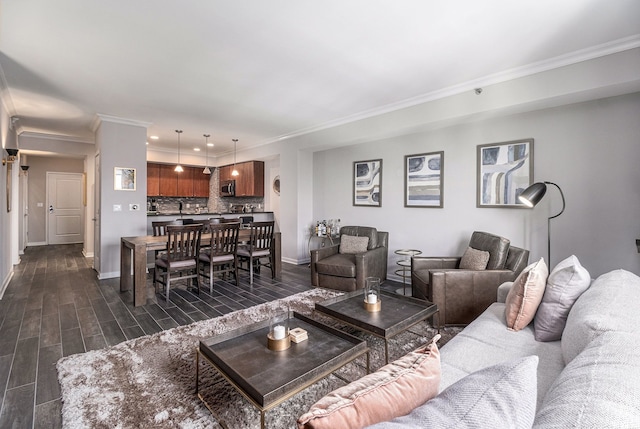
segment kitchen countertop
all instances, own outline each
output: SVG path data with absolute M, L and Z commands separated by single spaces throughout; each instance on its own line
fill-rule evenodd
M 186 216 L 203 216 L 208 215 L 212 216 L 235 215 L 241 216 L 248 215 L 264 213 L 274 213 L 270 211 L 255 211 L 253 212 L 242 213 L 220 212 L 207 212 L 193 213 L 181 212 L 183 213 L 177 212 L 147 212 L 147 216 L 181 216 L 179 215 Z

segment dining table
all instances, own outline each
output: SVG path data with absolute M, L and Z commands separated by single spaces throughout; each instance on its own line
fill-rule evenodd
M 146 304 L 147 298 L 146 284 L 147 266 L 147 252 L 158 250 L 166 250 L 168 238 L 167 236 L 159 236 L 148 235 L 142 236 L 121 237 L 120 285 L 120 291 L 125 292 L 133 289 L 134 306 L 141 306 Z M 271 252 L 274 275 L 277 279 L 281 278 L 281 232 L 274 232 L 274 238 L 272 243 Z M 239 229 L 238 242 L 249 241 L 251 231 L 250 229 Z M 212 237 L 207 233 L 201 234 L 201 242 L 207 242 Z

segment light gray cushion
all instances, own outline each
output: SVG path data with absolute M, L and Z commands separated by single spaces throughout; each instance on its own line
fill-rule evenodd
M 640 277 L 630 272 L 623 270 L 615 270 L 599 276 L 574 304 L 569 314 L 561 341 L 562 352 L 565 363 L 567 364 L 586 348 L 592 339 L 607 331 L 636 332 L 640 323 L 640 311 L 638 311 L 638 300 L 640 296 Z
M 344 254 L 354 254 L 366 252 L 369 241 L 369 237 L 362 236 L 358 236 L 342 235 L 339 249 L 339 253 Z
M 369 427 L 377 429 L 424 428 L 449 428 L 453 429 L 470 428 L 530 428 L 534 419 L 536 407 L 536 373 L 538 361 L 537 356 L 529 356 L 518 360 L 499 364 L 476 372 L 460 380 L 423 405 L 418 407 L 406 416 L 396 418 L 390 421 L 377 424 Z
M 590 342 L 588 346 L 568 364 L 549 390 L 539 410 L 533 427 L 537 429 L 556 428 L 640 428 L 640 335 L 636 334 L 610 331 L 605 332 Z
M 565 367 L 560 345 L 560 341 L 548 342 L 535 342 L 532 324 L 517 332 L 505 329 L 505 303 L 493 303 L 490 307 L 441 349 L 441 363 L 442 371 L 440 387 L 441 391 L 469 374 L 503 361 L 511 361 L 531 355 L 535 355 L 539 357 L 537 381 L 538 399 L 537 404 L 541 405 L 546 392 Z
M 468 247 L 462 257 L 459 266 L 460 269 L 467 269 L 479 271 L 480 270 L 485 270 L 490 257 L 490 253 L 486 251 L 479 250 Z
M 577 299 L 589 286 L 591 282 L 590 274 L 580 263 L 577 256 L 573 255 L 558 263 L 549 275 L 543 297 L 534 319 L 535 337 L 536 341 L 551 341 L 560 340 L 570 310 Z

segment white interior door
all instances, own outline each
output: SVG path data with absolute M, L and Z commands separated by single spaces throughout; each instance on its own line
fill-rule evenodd
M 82 199 L 82 173 L 59 173 L 47 172 L 47 201 L 48 213 L 47 218 L 48 244 L 59 244 L 82 243 L 84 238 L 84 209 Z

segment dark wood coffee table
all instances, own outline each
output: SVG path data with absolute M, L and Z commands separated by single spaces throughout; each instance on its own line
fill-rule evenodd
M 267 335 L 269 328 L 269 320 L 246 326 L 236 330 L 200 341 L 196 356 L 196 392 L 205 405 L 212 411 L 199 389 L 200 356 L 214 367 L 231 385 L 260 411 L 261 428 L 264 428 L 265 416 L 266 412 L 357 358 L 366 354 L 367 374 L 369 370 L 369 351 L 366 342 L 336 329 L 327 326 L 297 313 L 293 313 L 288 323 L 291 328 L 300 327 L 308 331 L 308 340 L 296 344 L 292 342 L 289 349 L 282 351 L 272 351 L 267 348 Z M 289 316 L 284 314 L 281 319 Z
M 388 341 L 395 336 L 406 331 L 415 325 L 433 316 L 437 317 L 438 310 L 435 304 L 425 301 L 384 291 L 381 292 L 382 307 L 380 312 L 369 312 L 363 307 L 364 298 L 362 290 L 358 290 L 315 304 L 315 310 L 354 327 L 359 330 L 384 339 L 385 347 L 385 362 L 388 363 Z

